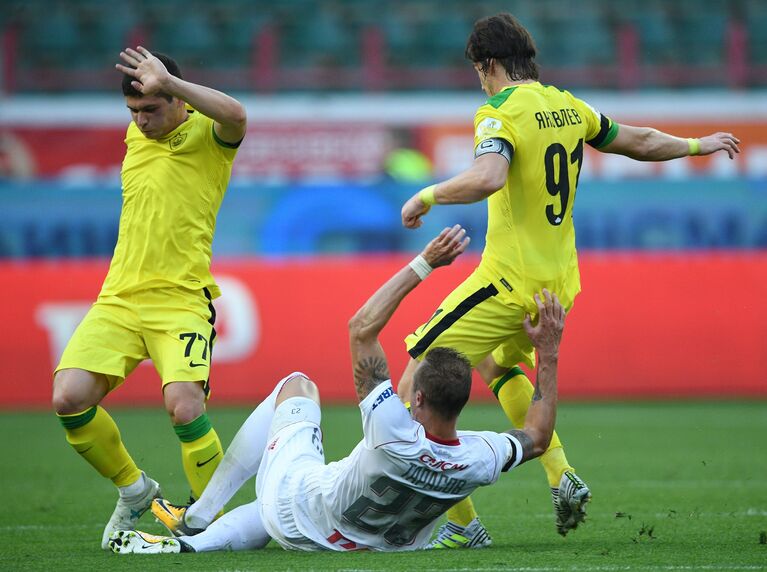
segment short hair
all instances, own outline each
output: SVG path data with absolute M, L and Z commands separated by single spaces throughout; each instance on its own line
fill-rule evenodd
M 170 74 L 180 79 L 183 79 L 180 69 L 176 61 L 172 58 L 164 54 L 152 52 L 152 54 L 160 60 Z M 127 74 L 123 74 L 122 79 L 122 91 L 124 96 L 139 97 L 144 97 L 142 93 L 133 87 L 132 82 L 135 78 Z M 170 95 L 162 92 L 156 94 L 170 102 L 174 97 Z
M 514 16 L 508 13 L 502 13 L 497 15 L 478 20 L 475 24 L 467 42 L 465 53 L 467 59 L 480 65 L 480 69 L 484 74 L 488 71 L 491 59 L 495 60 L 503 66 L 509 78 L 513 81 L 528 80 L 537 80 L 539 76 L 538 64 L 534 61 L 537 53 L 535 44 L 531 35 Z
M 445 419 L 452 419 L 458 416 L 468 400 L 472 382 L 472 368 L 465 356 L 451 348 L 438 347 L 431 350 L 425 357 L 422 363 L 415 373 L 413 391 L 420 390 L 424 397 L 425 404 L 438 415 Z

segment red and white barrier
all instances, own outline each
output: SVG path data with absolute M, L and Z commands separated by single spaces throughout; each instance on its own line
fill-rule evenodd
M 560 357 L 560 394 L 566 398 L 642 398 L 767 396 L 767 299 L 763 293 L 767 278 L 767 253 L 646 254 L 622 253 L 581 255 L 582 291 L 569 318 Z M 358 307 L 391 275 L 410 259 L 405 255 L 375 257 L 321 258 L 277 262 L 255 259 L 218 261 L 213 270 L 225 294 L 215 302 L 219 317 L 212 373 L 213 403 L 253 403 L 265 396 L 276 381 L 290 371 L 304 370 L 318 382 L 325 400 L 353 400 L 354 396 L 346 324 Z M 98 293 L 109 263 L 105 260 L 56 262 L 0 262 L 0 297 L 4 302 L 5 327 L 0 332 L 0 407 L 47 406 L 50 400 L 51 371 L 69 336 Z M 406 299 L 381 337 L 395 381 L 407 361 L 403 337 L 430 316 L 440 300 L 472 270 L 478 258 L 468 256 L 451 267 L 437 271 Z M 151 364 L 144 364 L 109 399 L 112 403 L 135 404 L 159 402 L 161 384 Z M 490 398 L 490 394 L 480 381 L 475 382 L 476 397 Z

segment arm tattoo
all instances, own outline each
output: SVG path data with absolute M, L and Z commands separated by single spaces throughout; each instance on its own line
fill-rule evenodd
M 541 400 L 543 396 L 540 389 L 540 386 L 537 374 L 536 376 L 536 380 L 534 388 L 534 392 L 531 401 L 534 402 Z
M 370 393 L 380 383 L 390 379 L 390 376 L 387 363 L 384 357 L 377 356 L 362 359 L 354 365 L 354 380 L 358 396 L 362 399 Z
M 521 462 L 525 462 L 525 461 L 530 459 L 532 455 L 534 447 L 534 444 L 532 440 L 524 431 L 520 430 L 513 429 L 507 432 L 516 438 L 522 446 L 523 450 L 523 456 Z

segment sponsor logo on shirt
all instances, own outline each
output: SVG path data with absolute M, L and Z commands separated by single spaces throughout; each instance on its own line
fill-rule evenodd
M 373 410 L 379 405 L 385 401 L 385 400 L 394 395 L 394 389 L 390 387 L 385 390 L 378 396 L 373 404 L 372 409 Z
M 445 471 L 450 470 L 457 470 L 459 471 L 464 470 L 470 466 L 467 464 L 459 464 L 448 461 L 436 459 L 427 454 L 424 454 L 418 459 L 423 463 L 433 469 Z

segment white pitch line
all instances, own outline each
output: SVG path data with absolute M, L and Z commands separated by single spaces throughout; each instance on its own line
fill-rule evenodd
M 520 567 L 484 568 L 459 568 L 453 569 L 447 568 L 421 569 L 427 572 L 623 572 L 646 571 L 667 571 L 671 572 L 680 571 L 704 571 L 708 570 L 719 571 L 742 571 L 765 570 L 767 567 L 758 565 L 720 564 L 709 564 L 707 565 L 667 565 L 663 566 L 651 565 L 610 565 L 588 566 L 554 567 L 530 567 L 524 566 Z M 376 572 L 376 569 L 337 569 L 337 572 Z
M 737 487 L 756 487 L 761 484 L 755 480 L 668 480 L 636 480 L 624 482 L 622 488 L 636 487 L 643 488 L 706 488 Z
M 64 525 L 10 525 L 0 526 L 0 531 L 33 531 L 56 530 L 89 529 L 95 528 L 98 525 L 78 524 L 77 525 L 71 524 Z

